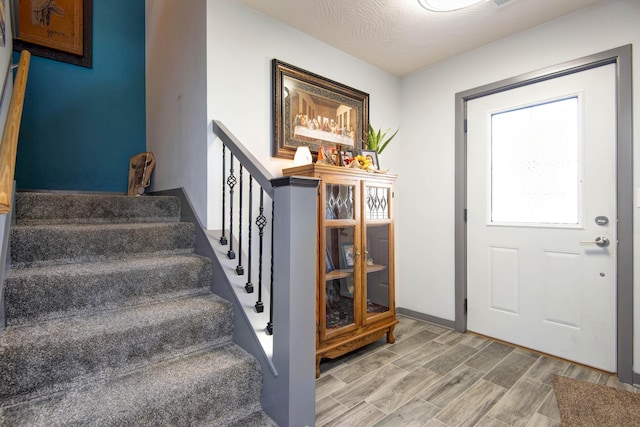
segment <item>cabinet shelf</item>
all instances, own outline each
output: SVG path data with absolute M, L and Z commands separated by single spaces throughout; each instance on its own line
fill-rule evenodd
M 330 272 L 326 273 L 325 277 L 326 281 L 339 279 L 348 277 L 352 275 L 354 271 L 352 267 L 351 269 L 342 269 L 334 270 Z M 366 272 L 369 273 L 375 272 L 382 271 L 387 269 L 387 267 L 383 265 L 379 265 L 373 264 L 375 265 L 366 265 Z
M 350 277 L 353 273 L 353 269 L 345 269 L 343 270 L 334 270 L 330 272 L 326 273 L 325 277 L 327 281 L 331 280 L 335 280 Z
M 388 268 L 386 266 L 382 265 L 372 264 L 374 265 L 367 265 L 366 268 L 366 272 L 369 273 L 381 271 L 385 270 Z

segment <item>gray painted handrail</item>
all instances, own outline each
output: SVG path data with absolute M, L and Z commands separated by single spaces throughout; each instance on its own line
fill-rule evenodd
M 256 157 L 251 154 L 229 130 L 218 120 L 212 120 L 212 127 L 213 133 L 222 140 L 223 144 L 228 148 L 233 155 L 257 182 L 272 199 L 273 197 L 273 187 L 271 182 L 274 178 L 267 169 L 263 167 Z

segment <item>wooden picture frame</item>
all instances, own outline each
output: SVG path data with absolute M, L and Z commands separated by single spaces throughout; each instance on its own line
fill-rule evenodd
M 353 276 L 349 276 L 343 280 L 340 280 L 340 296 L 352 299 L 354 298 L 354 289 Z
M 372 165 L 373 169 L 378 170 L 380 169 L 379 164 L 377 153 L 375 150 L 361 150 L 361 155 L 364 156 L 370 160 Z
M 12 18 L 14 31 L 13 47 L 15 51 L 28 50 L 34 55 L 85 67 L 92 68 L 92 6 L 93 0 L 36 0 L 12 0 Z
M 350 268 L 354 267 L 355 262 L 354 245 L 350 243 L 342 243 L 341 248 L 342 248 L 342 252 L 344 265 L 345 268 Z
M 343 146 L 342 150 L 356 151 L 361 148 L 369 125 L 369 95 L 363 92 L 275 59 L 272 62 L 273 84 L 273 111 L 274 123 L 273 156 L 292 159 L 298 146 L 308 146 L 315 160 L 320 147 L 332 147 Z
M 348 159 L 353 159 L 354 157 L 354 152 L 350 150 L 346 151 L 341 151 L 340 154 L 341 155 L 343 164 L 347 162 L 345 161 Z
M 326 264 L 325 273 L 328 273 L 335 270 L 335 269 L 328 246 L 326 249 Z

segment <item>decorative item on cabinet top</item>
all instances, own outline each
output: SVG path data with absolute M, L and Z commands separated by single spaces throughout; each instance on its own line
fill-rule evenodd
M 318 155 L 316 163 L 318 164 L 364 170 L 368 172 L 383 173 L 387 173 L 389 170 L 380 170 L 378 156 L 376 150 L 365 150 L 363 149 L 354 151 L 348 150 L 343 150 L 343 147 L 339 146 L 335 148 L 321 146 L 318 151 Z
M 352 176 L 359 179 L 372 179 L 385 178 L 388 180 L 393 181 L 397 178 L 397 174 L 391 173 L 387 170 L 382 170 L 380 171 L 368 169 L 363 169 L 355 167 L 338 167 L 334 165 L 321 162 L 314 163 L 300 166 L 295 166 L 283 169 L 282 172 L 284 176 L 293 176 L 297 175 L 304 176 L 308 176 L 307 173 L 317 173 L 315 174 L 330 173 L 335 174 L 338 176 Z
M 384 132 L 380 129 L 377 132 L 370 123 L 369 126 L 369 130 L 366 135 L 365 148 L 369 150 L 372 150 L 379 154 L 383 151 L 398 133 L 399 129 L 396 130 L 391 136 L 386 139 L 385 138 L 390 129 Z

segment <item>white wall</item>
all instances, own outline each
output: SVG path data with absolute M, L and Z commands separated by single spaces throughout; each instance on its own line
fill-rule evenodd
M 207 208 L 207 171 L 206 154 L 207 144 L 206 95 L 206 39 L 205 0 L 174 1 L 170 0 L 146 0 L 146 44 L 147 150 L 152 151 L 156 158 L 152 190 L 160 190 L 184 187 L 201 222 L 205 223 Z
M 207 121 L 220 120 L 264 165 L 275 176 L 281 176 L 282 169 L 293 165 L 291 160 L 272 158 L 272 83 L 271 60 L 275 58 L 370 94 L 370 118 L 374 126 L 394 129 L 400 125 L 400 93 L 399 78 L 354 58 L 300 32 L 256 12 L 233 0 L 208 0 L 207 7 L 207 82 L 208 86 Z M 221 149 L 215 142 L 209 140 L 209 183 L 220 177 Z M 381 167 L 398 171 L 395 160 L 401 139 L 402 130 L 395 142 L 397 146 L 386 150 L 381 157 Z M 209 228 L 219 228 L 218 212 L 209 208 Z M 216 206 L 218 187 L 209 186 L 209 206 Z
M 411 151 L 411 155 L 402 157 L 400 163 L 403 177 L 399 191 L 402 195 L 399 201 L 403 226 L 398 239 L 403 255 L 396 260 L 399 274 L 398 306 L 450 320 L 454 319 L 454 99 L 456 93 L 560 63 L 631 43 L 636 47 L 634 59 L 634 121 L 636 130 L 640 128 L 640 55 L 637 50 L 640 45 L 640 0 L 603 0 L 594 6 L 508 38 L 490 44 L 426 68 L 403 78 L 401 86 L 401 126 L 403 134 L 402 143 Z M 634 365 L 636 373 L 640 364 L 640 311 L 636 308 Z M 635 266 L 640 272 L 640 215 L 635 211 Z M 634 307 L 640 307 L 640 274 L 636 274 Z M 634 167 L 640 171 L 640 150 L 635 149 Z M 640 188 L 640 176 L 636 172 L 633 185 Z

